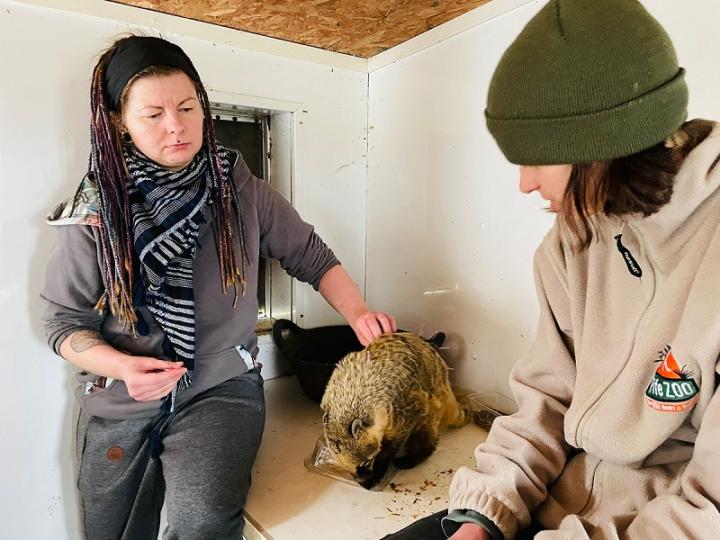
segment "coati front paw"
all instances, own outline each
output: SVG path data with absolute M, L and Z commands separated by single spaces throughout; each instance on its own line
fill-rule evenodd
M 379 479 L 371 478 L 359 482 L 360 486 L 368 490 L 370 490 L 374 487 L 379 483 Z
M 358 468 L 356 474 L 356 481 L 364 488 L 369 490 L 378 485 L 386 473 L 388 466 L 372 469 Z
M 385 457 L 380 455 L 379 459 L 376 459 L 371 469 L 363 467 L 357 469 L 356 474 L 358 483 L 363 487 L 367 489 L 371 489 L 380 483 L 388 470 L 391 462 L 391 460 L 383 458 Z

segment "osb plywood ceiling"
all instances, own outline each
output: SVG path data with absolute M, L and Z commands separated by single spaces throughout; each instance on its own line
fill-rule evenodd
M 367 58 L 405 41 L 488 2 L 490 0 L 107 0 L 128 5 L 183 17 L 360 57 Z

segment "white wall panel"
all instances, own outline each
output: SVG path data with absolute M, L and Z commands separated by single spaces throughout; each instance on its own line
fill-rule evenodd
M 395 312 L 402 327 L 428 334 L 441 329 L 450 335 L 447 357 L 455 369 L 454 378 L 460 384 L 477 390 L 506 392 L 509 369 L 531 340 L 537 312 L 533 289 L 531 263 L 533 250 L 553 221 L 542 209 L 540 198 L 520 196 L 516 168 L 506 162 L 486 130 L 483 112 L 489 79 L 502 51 L 540 5 L 530 4 L 370 74 L 367 295 L 373 304 Z

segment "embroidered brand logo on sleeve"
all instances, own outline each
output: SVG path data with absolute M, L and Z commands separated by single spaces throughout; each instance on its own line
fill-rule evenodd
M 685 366 L 681 370 L 669 346 L 660 352 L 660 358 L 656 361 L 661 363 L 656 370 L 645 394 L 646 403 L 653 409 L 664 412 L 679 412 L 687 410 L 694 406 L 699 398 L 699 387 L 693 378 L 691 372 L 686 371 Z

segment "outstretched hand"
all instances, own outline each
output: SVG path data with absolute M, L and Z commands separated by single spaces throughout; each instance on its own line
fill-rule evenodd
M 382 334 L 396 332 L 397 328 L 396 322 L 392 316 L 383 312 L 367 310 L 363 312 L 353 321 L 351 325 L 358 339 L 363 346 L 369 345 Z

